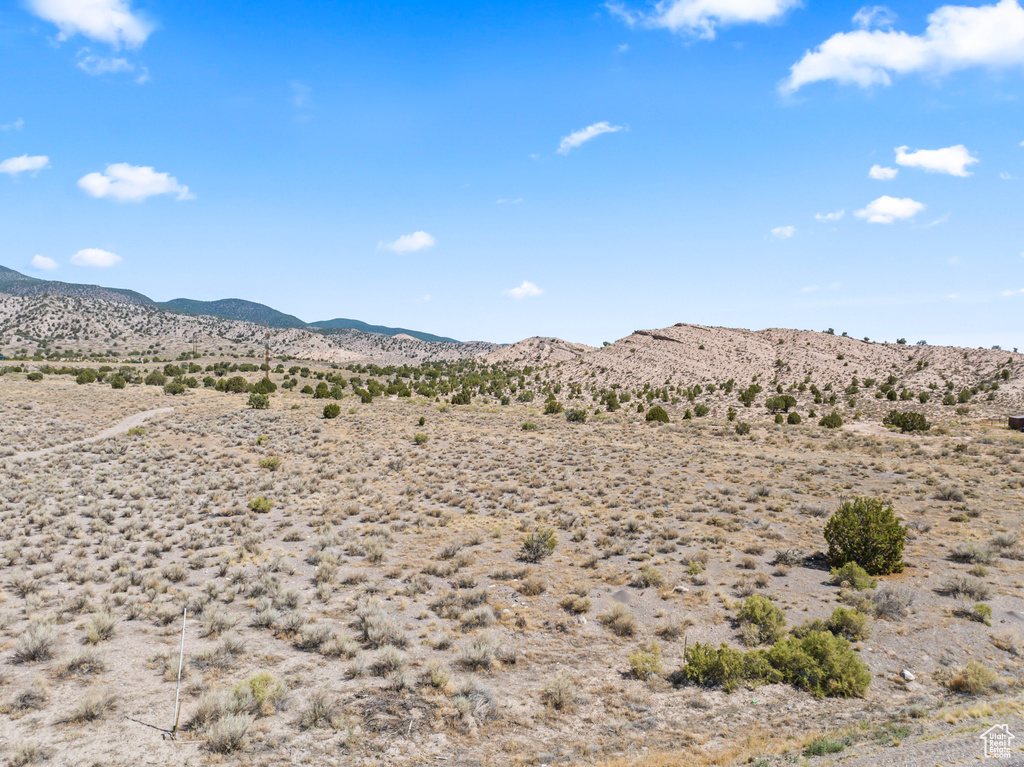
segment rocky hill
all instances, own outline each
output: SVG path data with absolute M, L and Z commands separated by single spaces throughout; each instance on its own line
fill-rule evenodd
M 203 353 L 256 354 L 263 348 L 267 325 L 207 315 L 191 315 L 166 311 L 154 305 L 141 305 L 97 299 L 50 295 L 0 297 L 0 349 L 8 355 L 19 349 L 33 350 L 45 343 L 49 349 L 113 352 L 123 357 L 157 352 L 176 355 L 191 350 L 194 338 Z M 434 343 L 412 338 L 398 338 L 353 330 L 320 331 L 302 328 L 274 328 L 271 341 L 273 354 L 343 364 L 354 362 L 372 362 L 382 365 L 420 364 L 426 362 L 468 359 L 494 351 L 499 345 L 482 343 Z

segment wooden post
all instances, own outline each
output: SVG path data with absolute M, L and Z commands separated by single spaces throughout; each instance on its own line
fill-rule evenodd
M 176 734 L 180 712 L 179 704 L 180 696 L 180 686 L 183 663 L 183 654 L 185 635 L 185 628 L 187 616 L 187 606 L 183 611 L 183 618 L 181 642 L 179 656 L 179 666 L 177 678 L 176 697 L 174 707 L 174 720 L 171 732 L 172 737 Z

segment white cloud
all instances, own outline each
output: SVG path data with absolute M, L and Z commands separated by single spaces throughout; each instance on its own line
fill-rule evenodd
M 37 16 L 56 25 L 59 30 L 58 39 L 64 41 L 78 34 L 97 41 L 107 43 L 116 48 L 123 46 L 134 48 L 141 46 L 153 30 L 153 25 L 132 9 L 130 0 L 28 0 L 28 9 Z
M 292 102 L 294 106 L 300 108 L 308 106 L 312 90 L 310 86 L 299 81 L 291 81 L 289 84 L 292 94 Z
M 948 222 L 951 214 L 947 213 L 939 218 L 934 220 L 927 224 L 922 227 L 925 229 L 944 224 Z
M 498 199 L 495 203 L 501 205 L 504 204 L 518 204 L 523 202 L 523 198 L 518 198 L 514 199 Z
M 605 121 L 588 126 L 589 127 L 574 132 L 563 138 L 557 150 L 558 154 L 567 155 L 572 149 L 580 146 L 586 142 L 604 133 L 614 133 L 623 130 L 623 126 L 615 126 Z
M 424 231 L 416 231 L 414 233 L 402 236 L 393 242 L 388 244 L 380 243 L 378 247 L 383 248 L 385 247 L 397 253 L 415 252 L 421 250 L 432 247 L 436 244 L 436 239 L 431 235 Z
M 858 10 L 853 18 L 853 22 L 862 29 L 866 29 L 884 27 L 890 27 L 896 22 L 896 13 L 886 6 L 875 5 L 877 6 L 865 6 Z
M 964 145 L 958 145 L 935 150 L 920 150 L 912 152 L 907 151 L 908 147 L 904 146 L 896 149 L 896 163 L 903 166 L 921 168 L 927 172 L 944 173 L 960 177 L 966 177 L 972 174 L 966 170 L 966 166 L 977 163 L 978 159 L 972 156 Z
M 96 248 L 86 248 L 75 253 L 70 259 L 70 263 L 77 266 L 104 268 L 110 267 L 122 261 L 121 257 L 111 252 Z
M 35 255 L 31 260 L 30 265 L 32 269 L 43 271 L 52 271 L 58 268 L 57 264 L 53 259 L 40 255 Z
M 854 215 L 859 218 L 865 219 L 870 223 L 892 223 L 898 219 L 908 219 L 925 209 L 926 205 L 909 198 L 894 198 L 886 195 L 878 198 L 867 205 L 864 209 L 855 211 Z
M 135 68 L 134 64 L 121 57 L 104 57 L 89 53 L 87 49 L 83 49 L 79 56 L 76 66 L 88 74 L 95 76 L 106 74 L 126 72 L 133 72 Z
M 749 23 L 767 23 L 777 20 L 789 10 L 802 5 L 801 0 L 663 0 L 655 4 L 651 13 L 630 10 L 615 1 L 605 4 L 610 11 L 631 26 L 640 23 L 647 27 L 668 29 L 674 32 L 689 34 L 708 40 L 715 39 L 717 27 Z
M 0 125 L 0 129 L 5 131 L 14 129 L 12 130 L 20 131 L 25 124 L 23 118 L 17 118 L 14 122 L 2 125 Z
M 1018 290 L 1006 290 L 1002 291 L 1002 295 L 1008 297 L 1016 295 L 1024 295 L 1024 288 Z
M 817 221 L 836 221 L 841 220 L 845 214 L 845 209 L 839 209 L 841 210 L 824 214 L 814 214 Z
M 1000 0 L 996 4 L 977 7 L 949 5 L 940 7 L 928 17 L 928 25 L 923 35 L 910 35 L 902 31 L 864 29 L 835 34 L 792 66 L 790 76 L 779 85 L 782 92 L 791 93 L 810 83 L 827 80 L 868 88 L 874 85 L 891 85 L 892 76 L 918 72 L 940 75 L 976 66 L 1000 68 L 1024 65 L 1024 10 L 1016 0 Z
M 1000 172 L 999 176 L 1001 180 L 1011 180 L 1015 177 L 1011 173 L 1004 171 Z
M 529 297 L 534 297 L 542 295 L 544 291 L 535 284 L 524 280 L 520 286 L 504 291 L 504 294 L 514 299 L 519 300 Z
M 0 173 L 6 173 L 13 177 L 23 172 L 30 172 L 35 173 L 42 169 L 49 167 L 49 158 L 46 156 L 35 156 L 21 155 L 23 156 L 9 158 L 0 163 Z
M 889 167 L 885 167 L 875 164 L 869 169 L 869 177 L 878 180 L 890 180 L 896 177 L 898 173 L 898 169 Z
M 166 194 L 175 194 L 178 200 L 189 200 L 195 198 L 189 189 L 167 173 L 156 172 L 151 166 L 136 166 L 126 163 L 109 164 L 103 173 L 93 172 L 79 179 L 78 186 L 91 196 L 98 198 L 109 197 L 122 202 L 140 202 L 151 196 Z
M 771 229 L 772 236 L 780 240 L 786 240 L 794 236 L 796 230 L 794 226 L 789 225 L 787 226 L 782 226 Z

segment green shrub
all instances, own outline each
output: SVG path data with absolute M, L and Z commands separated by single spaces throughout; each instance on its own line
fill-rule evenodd
M 472 403 L 472 397 L 468 389 L 464 389 L 451 397 L 451 404 L 456 405 L 467 405 Z
M 300 391 L 300 393 L 310 395 L 314 393 L 313 388 L 307 383 Z
M 325 399 L 330 397 L 330 388 L 326 382 L 319 382 L 317 385 L 313 393 L 313 399 Z
M 737 416 L 737 412 L 734 407 L 730 406 L 727 412 L 727 420 L 730 422 L 735 421 Z
M 830 575 L 832 584 L 845 588 L 852 588 L 856 590 L 875 589 L 877 581 L 871 578 L 866 571 L 854 561 L 850 561 L 840 567 L 832 568 Z
M 868 638 L 870 634 L 869 622 L 867 616 L 855 609 L 849 609 L 842 607 L 837 607 L 825 624 L 828 631 L 835 635 L 851 641 L 860 641 Z
M 563 412 L 564 408 L 562 404 L 552 397 L 545 402 L 544 414 L 547 415 L 557 414 Z
M 557 537 L 552 529 L 540 529 L 531 534 L 524 540 L 521 550 L 521 558 L 527 561 L 535 563 L 540 561 L 548 556 L 552 554 L 557 544 Z
M 333 402 L 324 406 L 323 411 L 323 417 L 326 419 L 332 419 L 337 418 L 340 414 L 341 409 L 339 405 Z
M 862 697 L 870 684 L 871 679 L 870 672 L 847 641 L 828 632 L 811 631 L 801 639 L 791 638 L 782 640 L 767 651 L 767 662 L 780 674 L 782 679 L 799 688 L 807 690 L 817 697 Z
M 668 414 L 662 406 L 653 406 L 646 414 L 645 421 L 652 422 L 669 423 L 670 421 Z
M 524 422 L 521 426 L 522 431 L 536 431 L 538 428 L 537 424 L 532 422 Z
M 124 389 L 126 386 L 126 379 L 119 375 L 114 375 L 111 379 L 111 387 L 114 389 Z
M 164 386 L 167 382 L 167 376 L 158 371 L 153 371 L 146 376 L 144 383 L 151 386 Z
M 34 372 L 27 374 L 26 377 L 27 380 L 35 382 L 39 381 L 43 379 L 43 375 L 41 372 L 35 371 Z
M 534 392 L 529 390 L 524 390 L 519 392 L 517 396 L 517 401 L 525 403 L 532 402 L 534 399 Z
M 241 376 L 236 376 L 226 379 L 221 379 L 218 383 L 216 389 L 229 393 L 242 393 L 246 392 L 248 388 L 248 384 L 245 378 Z
M 181 381 L 175 380 L 166 384 L 163 388 L 164 392 L 171 395 L 176 395 L 183 394 L 187 389 L 186 385 Z
M 887 426 L 893 426 L 899 428 L 901 433 L 905 433 L 919 431 L 923 432 L 927 431 L 932 427 L 927 422 L 924 415 L 913 411 L 902 411 L 892 410 L 883 418 L 883 424 Z
M 277 471 L 280 467 L 281 463 L 281 459 L 276 457 L 267 457 L 262 459 L 258 463 L 259 467 L 271 471 Z
M 854 561 L 870 575 L 882 575 L 901 572 L 903 568 L 902 558 L 906 534 L 906 529 L 898 522 L 892 507 L 875 498 L 855 498 L 845 501 L 826 523 L 824 536 L 829 545 L 828 556 L 837 568 Z
M 710 411 L 706 405 L 702 404 L 697 404 L 694 408 L 694 415 L 699 418 L 707 415 Z
M 741 421 L 736 424 L 735 429 L 736 434 L 741 436 L 748 435 L 751 430 L 751 426 L 748 422 Z
M 270 404 L 270 399 L 266 394 L 254 392 L 255 393 L 250 394 L 248 401 L 248 406 L 253 409 L 268 409 Z
M 746 652 L 734 649 L 723 643 L 717 649 L 708 644 L 697 642 L 685 651 L 685 664 L 675 676 L 677 680 L 708 687 L 723 687 L 727 692 L 731 692 L 743 685 L 754 687 L 760 684 L 780 682 L 783 678 L 768 662 L 765 650 L 755 650 Z
M 774 423 L 780 425 L 784 424 L 786 421 L 786 417 L 781 413 L 776 413 L 774 417 Z
M 795 411 L 790 411 L 787 417 L 787 423 L 791 425 L 797 425 L 801 423 L 801 416 Z
M 838 412 L 834 410 L 833 412 L 825 416 L 819 421 L 819 425 L 827 428 L 834 429 L 842 427 L 843 421 Z
M 273 506 L 273 501 L 262 496 L 250 500 L 248 506 L 250 510 L 259 513 L 269 513 Z
M 92 370 L 87 368 L 82 370 L 76 375 L 76 384 L 87 384 L 95 382 L 97 379 L 97 374 Z
M 846 738 L 839 740 L 834 739 L 827 736 L 820 736 L 811 741 L 804 749 L 803 753 L 804 757 L 821 756 L 842 751 L 851 744 L 850 738 Z
M 427 443 L 429 438 L 428 435 L 422 433 L 418 433 L 414 435 L 414 440 L 413 440 L 415 444 L 421 446 Z
M 571 409 L 566 412 L 566 419 L 568 422 L 581 423 L 585 423 L 587 419 L 587 411 L 581 408 L 579 409 Z
M 777 641 L 782 633 L 782 628 L 785 624 L 785 617 L 782 610 L 765 597 L 758 595 L 752 595 L 746 599 L 737 614 L 737 618 L 744 643 L 750 645 L 770 643 Z
M 627 655 L 631 672 L 637 679 L 646 680 L 659 674 L 663 670 L 662 649 L 656 639 L 652 639 L 650 646 L 646 648 L 642 647 Z

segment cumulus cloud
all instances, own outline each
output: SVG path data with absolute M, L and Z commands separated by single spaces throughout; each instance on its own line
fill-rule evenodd
M 617 2 L 610 2 L 605 5 L 610 11 L 631 26 L 639 24 L 647 27 L 668 29 L 674 32 L 692 35 L 708 40 L 715 39 L 718 27 L 750 23 L 768 23 L 778 20 L 789 10 L 800 5 L 802 0 L 663 0 L 654 5 L 653 11 L 649 13 L 629 9 Z
M 98 198 L 109 197 L 121 202 L 140 202 L 151 196 L 167 194 L 176 195 L 177 200 L 189 200 L 194 198 L 188 187 L 180 184 L 177 179 L 166 173 L 157 172 L 150 166 L 136 166 L 126 163 L 109 164 L 103 173 L 93 172 L 79 179 L 78 186 L 89 195 Z
M 431 235 L 424 231 L 417 231 L 411 234 L 404 235 L 400 237 L 392 243 L 381 243 L 378 247 L 385 247 L 397 253 L 403 253 L 414 252 L 432 247 L 436 244 L 436 239 Z
M 898 173 L 898 169 L 882 166 L 875 164 L 869 169 L 869 177 L 878 180 L 890 180 L 896 177 Z
M 567 155 L 572 149 L 576 148 L 602 134 L 609 133 L 614 133 L 623 130 L 622 126 L 611 125 L 609 122 L 603 121 L 589 126 L 581 130 L 576 131 L 565 137 L 561 141 L 557 153 L 563 155 Z
M 788 225 L 786 226 L 782 226 L 771 229 L 771 235 L 777 239 L 782 240 L 786 240 L 794 236 L 796 230 L 794 226 Z
M 6 131 L 9 130 L 13 130 L 20 131 L 24 125 L 24 120 L 21 118 L 19 118 L 14 121 L 8 124 L 0 125 L 0 130 Z
M 138 13 L 132 9 L 130 0 L 28 0 L 27 4 L 30 11 L 37 16 L 56 25 L 59 31 L 58 39 L 64 41 L 78 34 L 93 40 L 106 43 L 116 48 L 123 46 L 137 48 L 143 44 L 153 29 L 153 25 Z
M 814 214 L 817 221 L 836 221 L 841 220 L 845 214 L 845 209 L 840 209 L 840 210 L 833 212 L 822 214 Z
M 525 280 L 519 286 L 508 290 L 504 291 L 504 295 L 508 296 L 514 299 L 519 300 L 526 298 L 539 296 L 543 294 L 543 290 L 533 283 Z
M 779 85 L 782 92 L 790 94 L 811 83 L 828 80 L 867 88 L 874 85 L 891 85 L 893 76 L 917 72 L 938 75 L 973 67 L 1005 68 L 1024 64 L 1024 10 L 1017 0 L 1001 0 L 994 4 L 977 7 L 954 5 L 941 6 L 929 16 L 927 28 L 922 35 L 910 35 L 902 31 L 865 29 L 835 34 L 792 66 L 790 76 Z
M 888 196 L 882 196 L 868 204 L 864 209 L 855 211 L 854 215 L 859 218 L 865 219 L 870 223 L 880 223 L 889 224 L 898 219 L 909 219 L 925 209 L 926 205 L 909 198 L 896 198 Z
M 40 255 L 35 255 L 31 260 L 30 265 L 32 269 L 43 271 L 52 271 L 57 269 L 58 265 L 53 259 Z
M 912 152 L 908 152 L 908 147 L 904 146 L 896 149 L 896 163 L 903 166 L 921 168 L 927 172 L 942 173 L 960 177 L 966 177 L 972 174 L 966 170 L 967 166 L 977 163 L 978 159 L 972 156 L 964 145 L 958 145 L 935 150 L 919 150 Z
M 886 6 L 875 5 L 877 6 L 865 6 L 858 10 L 853 18 L 853 22 L 861 29 L 866 29 L 884 27 L 890 27 L 896 22 L 896 13 Z
M 35 156 L 21 155 L 23 156 L 8 158 L 0 163 L 0 173 L 6 173 L 14 178 L 22 172 L 32 172 L 33 174 L 49 166 L 49 158 L 46 156 Z
M 111 267 L 122 261 L 121 257 L 111 252 L 96 248 L 86 248 L 75 253 L 70 259 L 70 263 L 77 266 L 101 268 L 106 268 Z

